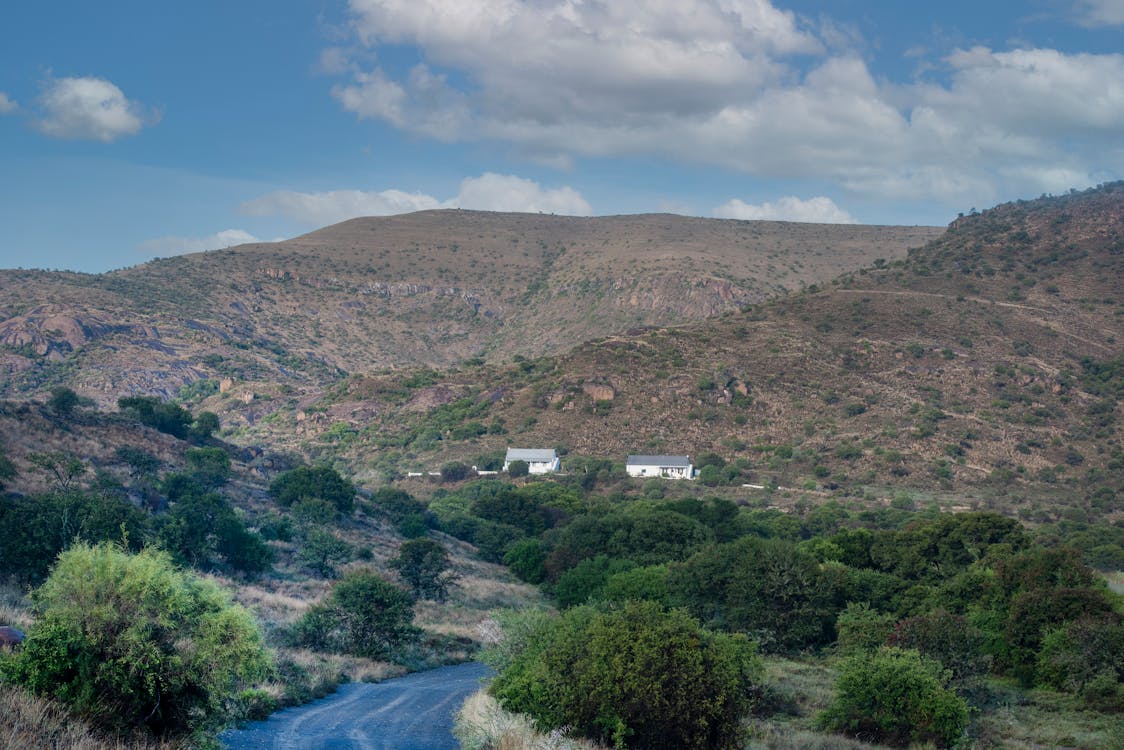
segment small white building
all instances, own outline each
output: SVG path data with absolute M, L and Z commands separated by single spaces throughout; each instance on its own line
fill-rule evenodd
M 543 474 L 561 471 L 560 459 L 554 449 L 530 449 L 508 448 L 503 467 L 503 472 L 508 472 L 512 461 L 525 461 L 528 465 L 530 474 Z
M 688 456 L 638 455 L 629 455 L 626 464 L 626 471 L 629 476 L 642 478 L 651 477 L 690 479 L 694 477 L 693 466 Z

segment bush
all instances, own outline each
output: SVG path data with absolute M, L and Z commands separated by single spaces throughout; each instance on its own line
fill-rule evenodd
M 40 694 L 53 696 L 108 730 L 128 730 L 144 725 L 155 733 L 186 733 L 216 725 L 224 721 L 227 701 L 243 683 L 265 677 L 269 661 L 256 625 L 247 611 L 232 603 L 214 584 L 175 567 L 165 552 L 147 549 L 134 556 L 108 543 L 91 547 L 80 543 L 62 554 L 49 578 L 33 596 L 38 621 L 9 668 L 11 678 Z
M 413 612 L 413 599 L 408 593 L 398 588 L 371 571 L 361 570 L 350 572 L 338 581 L 324 601 L 311 607 L 294 627 L 294 641 L 299 645 L 326 651 L 351 654 L 374 659 L 382 659 L 390 656 L 393 650 L 416 639 L 420 631 L 412 626 Z
M 39 584 L 45 579 L 56 555 L 77 539 L 90 543 L 126 539 L 128 544 L 138 550 L 148 535 L 148 521 L 143 512 L 128 502 L 111 496 L 73 490 L 26 496 L 0 496 L 0 528 L 3 532 L 0 548 L 0 571 L 24 584 Z
M 836 645 L 837 652 L 842 655 L 875 652 L 886 644 L 886 640 L 893 630 L 895 619 L 893 615 L 882 613 L 872 609 L 864 603 L 849 603 L 845 610 L 838 615 L 836 625 L 838 635 Z
M 299 500 L 320 499 L 332 503 L 341 513 L 350 514 L 354 507 L 355 486 L 341 476 L 332 468 L 324 466 L 299 467 L 278 476 L 270 485 L 270 493 L 282 507 L 288 507 Z
M 930 742 L 942 747 L 955 746 L 969 722 L 967 703 L 943 685 L 946 674 L 937 664 L 924 658 L 916 651 L 887 647 L 873 654 L 856 654 L 843 662 L 836 685 L 836 696 L 819 718 L 821 725 L 827 729 L 896 746 Z
M 615 611 L 598 612 L 588 608 L 573 609 L 552 622 L 541 625 L 493 682 L 492 692 L 508 710 L 527 713 L 545 728 L 571 727 L 577 733 L 622 747 L 645 748 L 721 749 L 742 747 L 742 719 L 749 709 L 750 686 L 762 672 L 751 643 L 742 637 L 711 633 L 699 628 L 697 621 L 679 609 L 668 612 L 653 602 L 632 602 Z
M 529 473 L 529 462 L 522 460 L 514 460 L 509 463 L 508 468 L 508 475 L 513 478 L 526 477 Z
M 927 614 L 907 618 L 898 623 L 886 641 L 888 645 L 917 650 L 925 656 L 939 661 L 944 668 L 950 671 L 953 679 L 959 681 L 969 680 L 987 672 L 988 660 L 984 653 L 984 635 L 970 625 L 966 618 L 939 609 Z
M 451 562 L 447 551 L 441 544 L 433 540 L 420 538 L 405 542 L 399 549 L 399 555 L 389 561 L 389 566 L 398 571 L 399 576 L 415 597 L 432 599 L 440 602 L 447 598 L 449 585 L 458 577 L 451 569 Z

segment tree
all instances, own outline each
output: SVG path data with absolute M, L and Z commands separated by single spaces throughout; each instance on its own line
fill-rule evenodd
M 324 601 L 311 607 L 295 626 L 294 639 L 297 644 L 332 652 L 347 653 L 374 659 L 386 658 L 395 649 L 416 639 L 419 632 L 412 624 L 414 603 L 410 595 L 369 570 L 351 571 L 338 581 Z
M 515 478 L 527 477 L 529 473 L 529 462 L 522 460 L 514 460 L 509 463 L 508 468 L 508 473 L 510 477 Z
M 38 584 L 45 578 L 57 555 L 77 540 L 92 543 L 126 539 L 129 546 L 138 549 L 145 542 L 148 532 L 148 521 L 144 513 L 130 503 L 115 497 L 98 493 L 72 490 L 68 492 L 54 492 L 25 496 L 0 496 L 0 529 L 4 530 L 0 544 L 0 569 L 7 575 L 13 575 L 22 583 Z
M 8 458 L 2 446 L 0 446 L 0 493 L 5 489 L 5 483 L 15 477 L 18 473 L 14 463 Z
M 742 720 L 749 707 L 751 684 L 759 678 L 762 669 L 750 642 L 742 637 L 707 632 L 682 610 L 667 611 L 654 602 L 628 602 L 620 608 L 602 613 L 587 607 L 571 609 L 556 619 L 531 623 L 534 632 L 519 638 L 523 647 L 516 653 L 505 653 L 499 661 L 506 664 L 493 683 L 491 690 L 508 710 L 529 714 L 546 728 L 571 727 L 578 733 L 616 746 L 657 750 L 674 748 L 720 750 L 742 747 Z
M 458 482 L 467 479 L 471 471 L 471 467 L 461 462 L 451 462 L 443 465 L 440 470 L 441 482 Z
M 81 543 L 63 553 L 47 581 L 33 595 L 37 621 L 10 668 L 12 678 L 37 693 L 59 699 L 108 730 L 120 731 L 146 726 L 155 734 L 182 734 L 222 723 L 227 702 L 239 686 L 264 677 L 270 665 L 260 632 L 250 615 L 211 582 L 174 567 L 166 553 L 149 548 L 134 556 L 109 543 L 90 547 Z
M 314 572 L 326 578 L 335 578 L 338 574 L 335 566 L 350 561 L 352 556 L 352 549 L 350 544 L 331 531 L 318 527 L 308 530 L 299 548 L 296 556 L 298 561 Z
M 208 411 L 203 411 L 196 416 L 191 428 L 191 432 L 197 440 L 201 442 L 205 441 L 221 428 L 220 418 L 215 413 Z
M 351 513 L 354 507 L 354 498 L 356 491 L 354 485 L 329 466 L 316 466 L 314 467 L 300 467 L 284 473 L 275 478 L 269 488 L 270 493 L 282 507 L 288 507 L 298 500 L 319 499 L 333 503 L 341 513 Z
M 77 393 L 71 389 L 63 386 L 57 386 L 51 389 L 51 395 L 48 401 L 48 406 L 59 415 L 65 416 L 69 416 L 73 411 L 82 401 L 81 397 Z
M 190 448 L 185 453 L 185 460 L 192 475 L 203 485 L 212 488 L 219 488 L 228 481 L 232 472 L 230 456 L 224 449 L 216 448 Z
M 160 431 L 182 439 L 187 439 L 193 420 L 190 412 L 175 404 L 163 402 L 159 398 L 148 396 L 135 396 L 118 398 L 118 406 L 120 410 L 132 416 L 142 423 Z
M 834 699 L 819 718 L 820 724 L 828 729 L 896 746 L 932 742 L 943 748 L 956 745 L 968 723 L 968 707 L 965 701 L 943 685 L 948 676 L 937 663 L 923 658 L 917 651 L 892 648 L 885 648 L 875 653 L 860 653 L 846 659 L 841 666 Z
M 76 488 L 76 484 L 88 471 L 87 465 L 79 459 L 69 454 L 57 451 L 50 452 L 37 452 L 29 454 L 28 461 L 47 474 L 57 490 L 64 492 Z
M 390 567 L 398 571 L 399 576 L 415 597 L 433 599 L 440 602 L 447 598 L 449 585 L 458 577 L 451 569 L 451 564 L 448 553 L 440 543 L 430 539 L 414 539 L 404 543 L 399 550 L 399 554 L 389 562 Z

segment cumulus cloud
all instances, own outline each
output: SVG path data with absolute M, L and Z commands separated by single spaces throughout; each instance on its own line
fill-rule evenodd
M 733 199 L 712 210 L 712 215 L 719 218 L 746 220 L 770 220 L 838 224 L 853 224 L 857 222 L 849 213 L 836 205 L 831 198 L 820 196 L 804 200 L 791 196 L 780 198 L 774 202 L 765 202 L 761 204 L 749 204 L 737 199 Z
M 167 256 L 221 249 L 243 244 L 262 242 L 258 238 L 241 229 L 227 229 L 205 237 L 184 237 L 170 236 L 148 240 L 137 245 L 137 251 L 148 255 Z
M 240 208 L 241 213 L 254 216 L 283 216 L 306 225 L 321 226 L 335 223 L 360 216 L 382 216 L 436 208 L 440 207 L 440 202 L 431 196 L 394 190 L 371 192 L 352 190 L 336 190 L 327 192 L 307 193 L 288 191 L 275 191 L 243 203 Z
M 491 211 L 542 212 L 575 215 L 590 215 L 592 208 L 577 191 L 569 187 L 547 189 L 533 181 L 515 176 L 486 173 L 481 176 L 463 179 L 457 196 L 443 201 L 430 195 L 392 190 L 375 192 L 340 190 L 315 193 L 276 191 L 243 203 L 240 209 L 245 214 L 257 216 L 282 216 L 307 225 L 322 226 L 361 216 L 383 216 L 437 208 L 460 208 Z
M 848 51 L 856 45 L 829 23 L 811 24 L 765 0 L 681 0 L 677 3 L 634 0 L 350 0 L 356 44 L 376 53 L 382 45 L 411 45 L 422 61 L 402 74 L 379 67 L 353 70 L 332 92 L 343 108 L 362 118 L 381 120 L 415 135 L 447 141 L 496 141 L 511 144 L 516 152 L 539 163 L 569 164 L 574 156 L 657 156 L 685 163 L 716 165 L 763 177 L 827 179 L 854 194 L 905 199 L 980 202 L 1001 194 L 1031 194 L 1052 189 L 1058 175 L 1084 176 L 1073 187 L 1113 178 L 1124 170 L 1124 55 L 1066 54 L 1052 49 L 958 50 L 947 56 L 929 81 L 896 83 L 874 78 L 866 61 Z M 1089 0 L 1080 6 L 1102 23 L 1113 21 L 1121 1 Z
M 1077 20 L 1079 24 L 1090 27 L 1113 26 L 1124 25 L 1124 0 L 1078 0 L 1076 6 Z
M 569 187 L 554 189 L 544 189 L 536 182 L 515 176 L 486 173 L 479 177 L 463 179 L 457 197 L 448 202 L 446 206 L 478 210 L 499 211 L 556 213 L 570 215 L 588 215 L 592 213 L 592 208 L 579 192 Z
M 45 134 L 54 137 L 68 139 L 112 141 L 123 136 L 132 135 L 157 117 L 146 112 L 143 106 L 126 98 L 120 88 L 105 79 L 93 77 L 66 77 L 48 80 L 39 99 L 42 116 L 36 122 L 36 127 Z
M 14 112 L 19 108 L 17 102 L 9 98 L 5 92 L 0 92 L 0 115 L 9 114 Z

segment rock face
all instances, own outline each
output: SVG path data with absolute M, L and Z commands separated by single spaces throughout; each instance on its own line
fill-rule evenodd
M 77 351 L 90 343 L 112 335 L 124 333 L 143 338 L 160 339 L 155 327 L 144 325 L 116 324 L 108 322 L 96 313 L 84 313 L 71 310 L 67 311 L 44 305 L 36 308 L 23 315 L 13 317 L 0 323 L 0 345 L 31 352 L 38 356 L 46 356 L 52 354 L 67 354 Z

